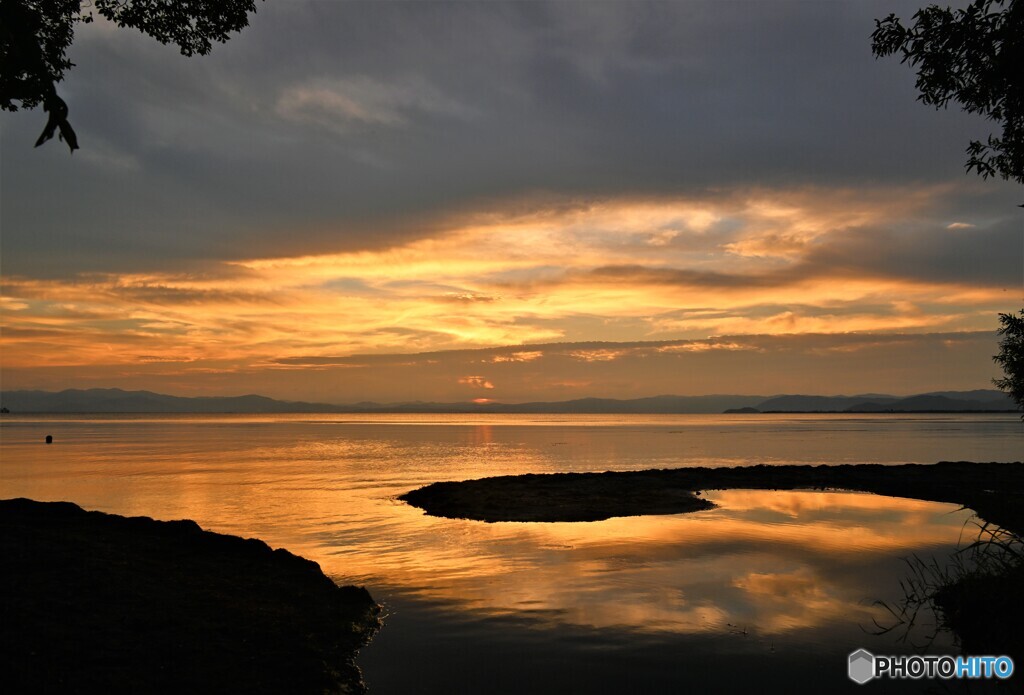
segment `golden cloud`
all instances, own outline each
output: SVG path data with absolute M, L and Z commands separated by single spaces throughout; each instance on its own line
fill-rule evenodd
M 539 359 L 545 355 L 542 351 L 520 351 L 507 354 L 498 354 L 491 357 L 490 361 L 494 363 L 515 362 L 530 362 Z
M 451 217 L 435 235 L 388 248 L 285 258 L 242 258 L 198 272 L 91 275 L 71 279 L 3 278 L 3 353 L 7 367 L 138 363 L 139 356 L 168 355 L 181 361 L 224 360 L 246 365 L 299 366 L 281 360 L 356 354 L 413 353 L 481 347 L 608 340 L 611 330 L 619 340 L 692 340 L 660 350 L 677 353 L 751 349 L 738 342 L 706 341 L 709 335 L 975 330 L 1006 305 L 1002 289 L 966 283 L 905 277 L 810 265 L 809 254 L 837 235 L 914 217 L 945 193 L 940 187 L 862 191 L 821 189 L 739 191 L 700 198 L 613 198 L 591 201 L 515 203 Z M 614 362 L 626 354 L 617 348 L 569 351 L 568 357 L 581 362 Z M 489 356 L 491 363 L 533 362 L 544 356 L 540 350 L 525 349 Z M 967 224 L 939 221 L 939 229 Z
M 495 389 L 494 385 L 483 376 L 465 376 L 458 379 L 458 383 L 471 386 L 478 388 L 491 389 Z
M 566 353 L 574 359 L 586 362 L 605 362 L 615 360 L 627 354 L 628 350 L 614 349 L 596 349 L 592 350 L 577 350 Z

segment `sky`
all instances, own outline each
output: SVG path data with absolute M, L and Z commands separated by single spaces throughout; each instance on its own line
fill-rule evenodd
M 917 103 L 913 71 L 894 58 L 874 59 L 869 44 L 876 17 L 913 15 L 919 2 L 342 2 L 289 0 L 260 4 L 248 27 L 205 57 L 182 58 L 176 48 L 100 21 L 80 27 L 69 56 L 76 65 L 60 85 L 82 148 L 71 156 L 59 141 L 32 148 L 46 115 L 35 110 L 0 115 L 0 385 L 4 390 L 116 387 L 186 395 L 261 393 L 278 398 L 343 403 L 362 401 L 558 400 L 588 396 L 628 398 L 662 394 L 909 393 L 991 387 L 998 315 L 1024 307 L 1024 211 L 1021 185 L 965 174 L 965 146 L 993 131 L 983 118 Z

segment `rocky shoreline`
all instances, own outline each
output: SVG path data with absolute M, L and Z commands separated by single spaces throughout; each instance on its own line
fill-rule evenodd
M 324 575 L 317 564 L 257 540 L 206 532 L 192 521 L 158 521 L 143 517 L 129 518 L 84 510 L 69 502 L 46 503 L 17 499 L 0 501 L 0 551 L 5 565 L 0 578 L 0 653 L 7 665 L 1 678 L 7 692 L 292 693 L 361 693 L 365 691 L 354 657 L 379 628 L 379 607 L 363 587 L 340 587 Z

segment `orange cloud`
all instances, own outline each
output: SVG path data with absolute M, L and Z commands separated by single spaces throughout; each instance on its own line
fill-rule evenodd
M 489 358 L 492 363 L 512 362 L 529 362 L 539 359 L 545 355 L 542 351 L 520 351 L 507 354 L 499 354 Z
M 5 368 L 120 365 L 127 371 L 157 355 L 169 365 L 212 361 L 238 369 L 301 369 L 287 360 L 359 354 L 414 353 L 497 346 L 617 340 L 691 340 L 663 350 L 682 353 L 748 349 L 742 343 L 700 342 L 711 336 L 753 334 L 962 331 L 990 328 L 995 312 L 1010 310 L 1007 293 L 993 283 L 942 280 L 942 276 L 902 275 L 824 262 L 819 251 L 840 239 L 847 243 L 862 228 L 896 227 L 925 214 L 946 191 L 941 186 L 857 191 L 840 189 L 748 190 L 702 197 L 623 198 L 583 201 L 521 201 L 451 217 L 434 235 L 389 248 L 283 258 L 239 258 L 195 272 L 96 274 L 71 279 L 3 278 L 0 311 Z M 570 359 L 586 363 L 614 362 L 625 354 L 616 348 L 595 347 L 568 352 Z M 488 356 L 493 364 L 538 363 L 543 352 L 526 347 Z M 961 237 L 978 233 L 963 222 L 935 221 L 938 231 L 950 227 Z
M 566 353 L 571 357 L 577 360 L 588 362 L 603 362 L 616 360 L 628 353 L 624 350 L 606 349 L 595 349 L 593 350 L 577 350 Z
M 458 379 L 458 383 L 480 388 L 489 389 L 495 389 L 494 385 L 484 377 L 480 376 L 466 376 Z
M 752 345 L 729 341 L 725 342 L 709 340 L 707 341 L 695 341 L 662 346 L 655 348 L 658 352 L 702 352 L 718 350 L 751 350 L 758 351 L 762 349 Z

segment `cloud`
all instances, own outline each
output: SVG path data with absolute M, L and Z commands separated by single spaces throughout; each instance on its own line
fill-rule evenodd
M 574 350 L 567 353 L 572 359 L 588 362 L 603 362 L 615 360 L 627 354 L 628 351 L 611 349 L 592 349 L 588 350 Z
M 22 311 L 29 308 L 31 306 L 28 302 L 4 296 L 0 296 L 0 309 L 4 312 L 11 312 Z
M 827 240 L 811 249 L 802 260 L 803 269 L 809 273 L 864 274 L 917 281 L 936 282 L 984 287 L 1018 287 L 1024 275 L 1024 235 L 1021 231 L 1021 221 L 1008 209 L 1002 216 L 987 224 L 970 229 L 929 224 L 899 222 L 845 230 L 830 236 Z
M 669 285 L 693 288 L 725 288 L 750 289 L 791 284 L 797 279 L 787 273 L 781 272 L 754 274 L 734 274 L 719 272 L 672 268 L 664 268 L 636 265 L 622 265 L 618 266 L 604 266 L 580 273 L 574 276 L 586 282 L 603 283 L 650 285 Z
M 963 146 L 985 122 L 952 109 L 935 115 L 915 102 L 905 65 L 872 58 L 863 28 L 890 11 L 911 15 L 917 6 L 910 0 L 882 5 L 861 2 L 838 13 L 806 3 L 632 3 L 626 8 L 593 3 L 569 12 L 559 3 L 295 3 L 261 8 L 251 26 L 207 57 L 188 59 L 136 32 L 84 25 L 74 44 L 76 66 L 61 85 L 86 154 L 70 159 L 56 148 L 33 150 L 40 112 L 4 114 L 4 165 L 18 174 L 3 189 L 5 273 L 66 278 L 77 271 L 168 270 L 196 259 L 237 259 L 239 246 L 264 257 L 287 256 L 386 246 L 423 234 L 426 219 L 538 193 L 567 198 L 683 195 L 695 198 L 738 189 L 907 187 L 953 181 L 959 191 L 972 186 L 962 174 Z M 1018 201 L 1014 186 L 986 181 L 986 192 L 952 197 L 943 224 Z M 641 242 L 655 250 L 690 236 L 686 227 L 648 229 Z M 781 238 L 768 231 L 759 252 L 780 249 Z M 743 254 L 758 250 L 754 240 L 732 240 Z M 49 205 L 51 190 L 61 190 L 61 206 Z
M 476 388 L 491 389 L 495 389 L 494 385 L 483 376 L 466 376 L 458 378 L 458 383 L 468 385 Z
M 692 341 L 676 343 L 661 346 L 655 349 L 661 353 L 684 352 L 701 352 L 723 350 L 752 350 L 756 351 L 760 349 L 754 346 L 733 341 L 719 341 L 712 339 L 705 341 Z
M 422 81 L 387 82 L 363 76 L 353 78 L 313 80 L 284 88 L 274 107 L 276 113 L 283 119 L 301 124 L 311 124 L 346 136 L 361 127 L 383 126 L 388 127 L 409 127 L 418 118 L 424 116 L 443 116 L 464 119 L 470 117 L 472 109 L 444 96 L 434 86 Z
M 326 367 L 359 368 L 367 366 L 363 362 L 348 356 L 297 356 L 295 357 L 277 358 L 268 360 L 268 364 L 275 366 L 289 367 L 294 368 L 321 368 Z
M 278 291 L 241 291 L 213 288 L 175 287 L 162 284 L 152 284 L 142 283 L 131 285 L 115 285 L 110 291 L 126 302 L 136 302 L 144 304 L 181 306 L 211 304 L 221 305 L 226 304 L 280 304 L 285 300 Z
M 501 297 L 467 292 L 462 293 L 449 293 L 435 299 L 436 301 L 450 303 L 465 303 L 488 302 L 493 302 L 498 301 Z
M 534 350 L 530 351 L 518 351 L 505 354 L 498 354 L 491 357 L 490 362 L 495 363 L 518 362 L 530 362 L 544 357 L 544 352 L 539 350 Z
M 83 273 L 67 280 L 5 275 L 2 285 L 9 328 L 81 333 L 76 360 L 83 364 L 106 353 L 85 343 L 115 347 L 145 337 L 165 336 L 165 349 L 192 359 L 232 359 L 292 369 L 299 365 L 280 360 L 396 352 L 415 353 L 464 348 L 511 346 L 493 357 L 492 365 L 539 360 L 530 344 L 617 339 L 700 339 L 725 334 L 976 330 L 990 325 L 993 314 L 1007 310 L 1022 270 L 1018 256 L 1004 251 L 1023 243 L 1012 218 L 995 214 L 972 229 L 946 230 L 943 186 L 923 191 L 750 190 L 716 194 L 707 198 L 607 198 L 573 202 L 549 198 L 524 207 L 507 203 L 451 215 L 431 235 L 380 248 L 288 257 L 246 258 L 180 267 L 173 272 Z M 753 239 L 765 244 L 777 224 L 803 239 L 780 254 L 737 257 L 734 244 Z M 575 361 L 611 361 L 622 358 L 617 349 L 597 347 L 574 356 Z M 674 229 L 672 243 L 655 248 L 646 242 L 653 230 Z M 21 346 L 12 358 L 27 361 L 40 345 Z
M 215 374 L 260 374 L 272 388 L 316 392 L 355 363 L 423 369 L 412 355 L 495 349 L 412 387 L 445 392 L 485 363 L 505 372 L 536 370 L 551 384 L 589 383 L 623 390 L 643 362 L 753 359 L 772 353 L 764 344 L 708 336 L 797 333 L 982 331 L 996 313 L 1019 307 L 1022 251 L 1017 186 L 962 176 L 963 145 L 986 123 L 955 110 L 933 113 L 913 100 L 912 74 L 896 61 L 874 60 L 864 28 L 892 10 L 907 17 L 919 7 L 911 0 L 834 7 L 803 2 L 733 3 L 279 3 L 262 7 L 249 28 L 204 58 L 185 59 L 143 35 L 96 24 L 82 27 L 73 48 L 76 67 L 61 85 L 86 155 L 69 157 L 58 147 L 32 148 L 43 113 L 7 113 L 1 134 L 7 178 L 1 191 L 5 365 L 118 369 L 117 374 L 153 374 L 132 361 L 165 353 Z M 651 341 L 682 341 L 667 349 L 621 346 Z M 323 385 L 302 378 L 303 367 L 315 370 Z M 548 373 L 555 362 L 570 373 Z
M 499 393 L 503 403 L 588 397 L 634 398 L 666 393 L 685 395 L 730 393 L 770 395 L 780 393 L 834 394 L 867 392 L 905 394 L 942 390 L 965 390 L 988 387 L 997 370 L 990 358 L 997 351 L 995 331 L 898 334 L 725 335 L 705 340 L 553 343 L 530 346 L 530 351 L 544 352 L 543 360 L 491 363 L 492 357 L 517 351 L 510 347 L 403 354 L 297 356 L 275 360 L 213 358 L 196 349 L 169 351 L 163 342 L 144 335 L 127 336 L 115 346 L 95 341 L 93 335 L 28 329 L 5 332 L 4 362 L 1 368 L 5 389 L 115 386 L 178 393 L 234 394 L 258 392 L 284 399 L 329 402 L 464 401 L 468 394 Z M 572 355 L 604 350 L 619 353 L 615 360 L 582 360 Z M 481 375 L 480 365 L 487 363 L 501 375 Z M 154 355 L 168 358 L 159 362 L 149 359 Z

